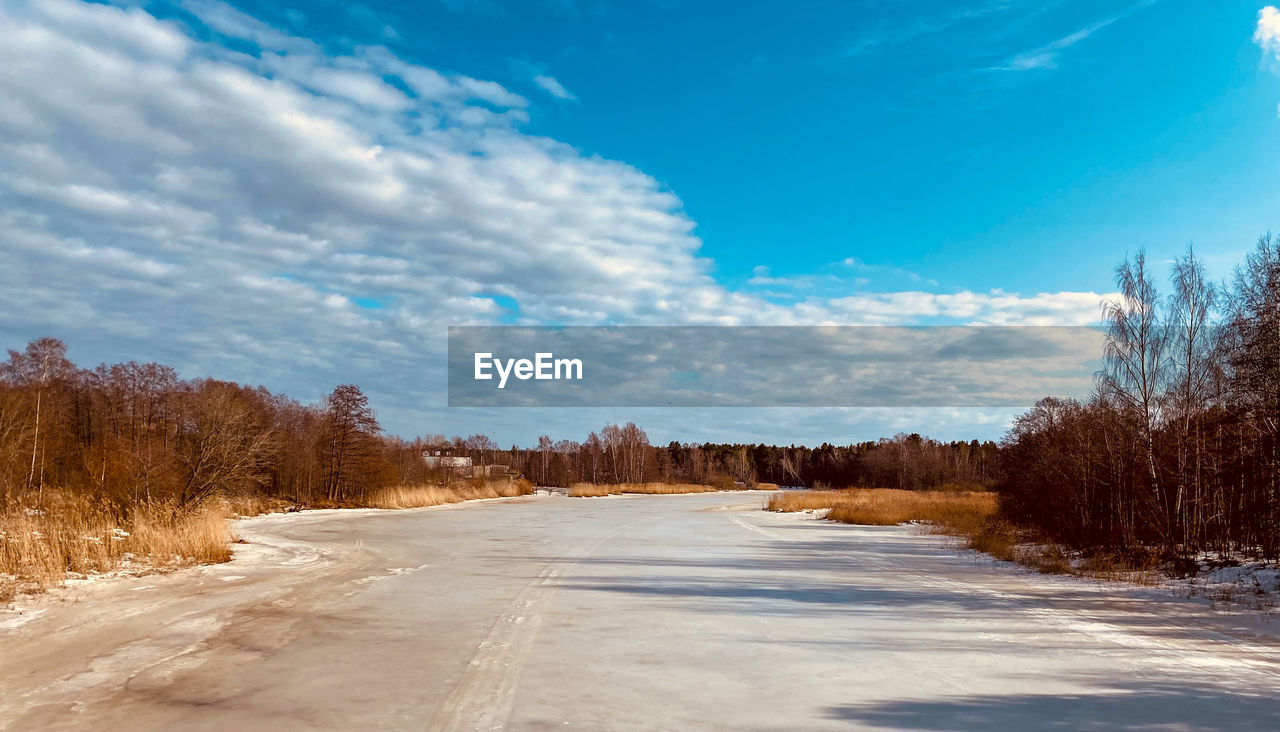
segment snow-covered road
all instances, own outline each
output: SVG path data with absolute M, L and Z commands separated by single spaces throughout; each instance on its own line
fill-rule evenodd
M 22 617 L 0 612 L 0 725 L 10 729 L 545 729 L 867 728 L 952 729 L 1280 729 L 1280 630 L 1254 614 L 1218 615 L 1201 602 L 1028 573 L 946 548 L 946 540 L 895 527 L 854 527 L 759 511 L 760 495 L 735 493 L 583 499 L 543 496 L 410 511 L 326 511 L 251 519 L 237 525 L 246 540 L 230 564 L 165 575 L 91 583 L 36 601 Z

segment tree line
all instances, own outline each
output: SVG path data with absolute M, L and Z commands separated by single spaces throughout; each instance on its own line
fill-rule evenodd
M 1210 282 L 1202 263 L 1190 249 L 1173 263 L 1168 296 L 1164 298 L 1142 252 L 1115 268 L 1119 297 L 1104 305 L 1105 365 L 1088 400 L 1046 399 L 1018 419 L 1001 446 L 1001 478 L 997 487 L 1007 516 L 1052 538 L 1077 547 L 1125 550 L 1154 547 L 1174 556 L 1201 551 L 1260 552 L 1271 559 L 1280 553 L 1280 256 L 1280 238 L 1265 235 L 1226 284 Z
M 449 439 L 437 434 L 407 440 L 384 433 L 367 398 L 356 385 L 339 385 L 320 404 L 308 405 L 261 388 L 208 378 L 182 379 L 173 368 L 156 363 L 126 362 L 81 369 L 68 359 L 66 343 L 45 337 L 12 351 L 0 366 L 0 495 L 5 505 L 41 502 L 48 489 L 98 496 L 121 505 L 166 500 L 180 507 L 194 507 L 215 494 L 271 496 L 311 505 L 356 504 L 381 487 L 447 481 L 457 476 L 428 467 L 422 455 L 436 450 L 471 458 L 477 466 L 504 465 L 538 484 L 684 482 L 711 484 L 853 485 L 932 489 L 948 484 L 986 485 L 995 478 L 996 446 L 989 442 L 938 442 L 914 434 L 844 446 L 794 446 L 671 443 L 654 447 L 645 431 L 633 423 L 606 425 L 579 442 L 540 436 L 536 447 L 502 449 L 484 434 Z
M 354 385 L 338 385 L 320 405 L 306 405 L 266 390 L 213 379 L 182 380 L 172 368 L 155 363 L 130 362 L 83 369 L 66 359 L 67 345 L 51 337 L 31 341 L 23 351 L 10 350 L 0 369 L 0 494 L 5 504 L 41 502 L 47 489 L 95 495 L 122 505 L 146 501 L 170 501 L 180 508 L 196 506 L 216 493 L 282 496 L 315 505 L 357 501 L 382 486 L 424 479 L 421 455 L 413 444 L 383 434 L 365 395 Z
M 664 446 L 650 445 L 646 433 L 632 423 L 623 426 L 607 425 L 580 442 L 569 440 L 554 441 L 548 436 L 541 436 L 536 449 L 514 449 L 503 457 L 535 483 L 542 485 L 568 485 L 581 482 L 594 483 L 658 482 L 720 484 L 762 482 L 795 487 L 832 486 L 886 487 L 916 490 L 952 486 L 989 487 L 996 478 L 998 448 L 996 443 L 972 441 L 941 442 L 916 434 L 900 434 L 890 438 L 838 446 L 825 443 L 817 447 L 730 443 L 682 443 L 673 441 Z

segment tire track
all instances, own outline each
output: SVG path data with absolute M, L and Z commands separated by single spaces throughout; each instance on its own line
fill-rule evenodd
M 460 680 L 439 708 L 429 730 L 490 730 L 503 729 L 511 715 L 521 675 L 539 628 L 544 611 L 550 606 L 559 582 L 569 568 L 624 530 L 632 530 L 642 520 L 620 526 L 580 549 L 553 560 L 519 593 L 494 623 L 470 660 Z

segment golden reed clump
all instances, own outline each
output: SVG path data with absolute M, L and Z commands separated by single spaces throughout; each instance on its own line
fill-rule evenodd
M 78 494 L 46 491 L 39 504 L 14 503 L 0 512 L 0 602 L 7 602 L 19 593 L 36 592 L 59 584 L 70 577 L 119 571 L 152 572 L 193 565 L 229 561 L 234 538 L 227 519 L 300 508 L 287 501 L 256 496 L 214 497 L 195 507 L 183 509 L 174 501 L 141 502 L 124 506 Z M 475 480 L 448 486 L 431 485 L 399 486 L 373 491 L 364 506 L 394 509 L 432 506 L 484 498 L 516 497 L 534 492 L 529 481 L 518 479 L 497 481 Z
M 514 497 L 531 494 L 534 490 L 533 485 L 525 479 L 503 480 L 485 480 L 481 479 L 446 486 L 438 485 L 420 485 L 388 487 L 374 492 L 368 502 L 368 507 L 394 509 L 427 507 L 479 499 Z
M 193 510 L 182 510 L 173 502 L 136 503 L 124 509 L 106 502 L 83 496 L 47 491 L 39 505 L 13 504 L 0 513 L 0 601 L 7 601 L 20 592 L 37 591 L 61 582 L 69 576 L 109 572 L 125 569 L 147 571 L 229 560 L 232 534 L 226 520 L 228 513 L 224 502 L 212 502 Z
M 726 490 L 777 490 L 778 485 L 770 483 L 758 483 L 748 486 L 744 486 L 728 481 L 720 484 L 670 483 L 657 482 L 639 483 L 607 484 L 577 483 L 569 487 L 568 493 L 569 497 L 597 497 L 622 494 L 639 494 L 662 495 L 712 492 Z
M 913 491 L 890 489 L 850 489 L 846 490 L 780 492 L 770 497 L 767 509 L 774 511 L 828 510 L 827 519 L 845 523 L 867 525 L 894 525 L 911 522 L 927 522 L 948 533 L 967 535 L 977 533 L 997 511 L 997 498 L 994 493 L 979 491 Z

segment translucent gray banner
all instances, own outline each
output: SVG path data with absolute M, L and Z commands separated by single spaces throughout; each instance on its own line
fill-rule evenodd
M 452 326 L 448 336 L 448 405 L 459 407 L 599 406 L 916 407 L 1013 407 L 1029 405 L 1045 396 L 1082 397 L 1088 392 L 1101 365 L 1102 332 L 1094 327 L 966 326 L 644 326 L 586 327 Z

